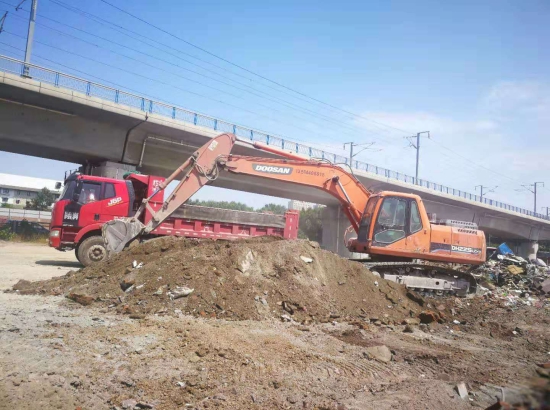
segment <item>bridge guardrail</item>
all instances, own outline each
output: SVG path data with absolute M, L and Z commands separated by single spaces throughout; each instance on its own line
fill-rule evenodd
M 0 208 L 0 221 L 5 219 L 10 220 L 21 220 L 26 219 L 30 221 L 46 222 L 51 221 L 51 211 L 39 211 L 23 209 L 11 208 Z
M 172 105 L 156 101 L 124 91 L 93 82 L 54 70 L 32 64 L 26 64 L 29 68 L 29 77 L 44 82 L 76 91 L 86 95 L 100 98 L 155 114 L 222 132 L 230 132 L 242 138 L 248 138 L 314 158 L 326 159 L 334 163 L 346 164 L 356 169 L 378 175 L 386 178 L 408 183 L 499 208 L 547 220 L 550 218 L 542 214 L 487 198 L 481 198 L 477 195 L 422 179 L 414 177 L 378 166 L 355 160 L 348 164 L 348 158 L 286 139 L 205 115 Z M 10 57 L 0 55 L 0 70 L 16 74 L 23 75 L 24 62 Z

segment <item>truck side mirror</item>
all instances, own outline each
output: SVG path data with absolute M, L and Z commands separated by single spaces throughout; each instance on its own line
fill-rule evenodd
M 58 190 L 60 189 L 62 185 L 61 182 L 56 182 L 55 185 L 55 189 Z

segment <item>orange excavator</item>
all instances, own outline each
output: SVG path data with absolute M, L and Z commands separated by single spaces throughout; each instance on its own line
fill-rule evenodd
M 134 217 L 110 221 L 103 226 L 103 236 L 108 253 L 120 252 L 132 241 L 151 232 L 202 187 L 214 181 L 223 172 L 322 190 L 337 199 L 357 236 L 348 240 L 346 246 L 351 252 L 368 254 L 370 258 L 366 265 L 381 276 L 420 291 L 464 295 L 475 290 L 475 279 L 466 271 L 452 268 L 451 264 L 474 265 L 482 264 L 486 258 L 486 245 L 484 233 L 472 222 L 449 221 L 431 222 L 422 200 L 418 195 L 387 191 L 372 193 L 353 174 L 342 167 L 324 160 L 311 159 L 257 142 L 241 141 L 261 150 L 276 154 L 278 158 L 267 158 L 237 155 L 232 155 L 231 151 L 238 139 L 234 134 L 221 134 L 199 149 L 166 179 L 150 197 L 144 200 Z M 178 179 L 179 183 L 156 213 L 147 202 L 172 181 Z M 146 208 L 154 215 L 146 226 L 141 223 L 138 218 Z

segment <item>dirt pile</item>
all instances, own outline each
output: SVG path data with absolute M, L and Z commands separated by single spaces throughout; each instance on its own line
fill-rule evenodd
M 84 305 L 100 305 L 137 318 L 149 314 L 188 314 L 237 320 L 249 319 L 258 320 L 273 317 L 301 322 L 364 319 L 378 319 L 383 322 L 396 322 L 420 312 L 420 306 L 408 298 L 404 287 L 374 276 L 359 263 L 345 260 L 330 252 L 320 249 L 317 243 L 304 240 L 287 241 L 270 238 L 230 242 L 202 241 L 171 237 L 163 237 L 144 243 L 119 254 L 104 262 L 58 278 L 34 283 L 21 281 L 13 289 L 22 294 L 64 295 Z

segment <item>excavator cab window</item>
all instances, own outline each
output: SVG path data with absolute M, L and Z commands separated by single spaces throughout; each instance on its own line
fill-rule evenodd
M 390 244 L 406 237 L 405 228 L 406 215 L 407 207 L 407 201 L 403 199 L 392 197 L 386 197 L 383 202 L 379 212 L 374 231 L 374 243 L 380 245 L 385 245 Z
M 422 223 L 419 212 L 417 204 L 415 200 L 411 201 L 411 206 L 410 219 L 409 232 L 410 234 L 415 233 L 421 230 L 422 228 Z

